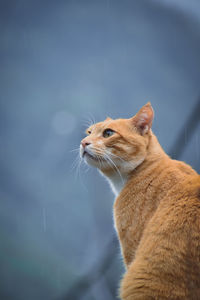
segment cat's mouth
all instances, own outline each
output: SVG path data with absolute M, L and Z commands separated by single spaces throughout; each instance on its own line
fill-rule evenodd
M 96 160 L 98 160 L 97 157 L 94 156 L 86 151 L 84 151 L 82 155 L 83 158 L 88 157 L 91 159 L 98 161 Z

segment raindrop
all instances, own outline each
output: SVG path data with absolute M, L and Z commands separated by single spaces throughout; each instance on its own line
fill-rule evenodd
M 45 233 L 46 231 L 46 210 L 47 209 L 43 208 L 42 213 L 43 225 L 43 229 Z

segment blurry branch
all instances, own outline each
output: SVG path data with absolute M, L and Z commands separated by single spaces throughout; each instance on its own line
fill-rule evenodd
M 92 267 L 84 277 L 82 277 L 76 282 L 72 285 L 64 296 L 59 299 L 62 300 L 80 300 L 81 296 L 83 296 L 91 287 L 93 285 L 99 281 L 103 275 L 105 275 L 115 260 L 118 252 L 119 247 L 118 244 L 117 237 L 112 234 L 112 238 L 104 253 L 104 256 L 94 265 Z
M 169 150 L 169 155 L 173 158 L 179 158 L 183 152 L 186 145 L 187 144 L 188 144 L 192 137 L 195 130 L 195 128 L 200 120 L 200 96 L 196 104 L 189 117 L 185 123 L 177 137 L 175 142 L 170 151 Z
M 68 292 L 59 300 L 80 300 L 80 297 L 84 295 L 91 287 L 93 285 L 106 273 L 111 266 L 116 257 L 118 246 L 116 237 L 114 237 L 106 248 L 104 255 L 101 260 L 98 261 L 96 265 L 94 265 L 88 273 L 83 277 L 72 285 Z M 170 156 L 174 158 L 179 158 L 183 152 L 186 145 L 190 140 L 197 125 L 200 120 L 200 97 L 195 106 L 188 119 L 184 125 L 169 153 Z M 186 136 L 186 131 L 187 133 L 187 139 Z

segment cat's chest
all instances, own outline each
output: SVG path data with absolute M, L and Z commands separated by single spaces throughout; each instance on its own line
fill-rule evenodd
M 117 232 L 120 238 L 124 238 L 123 237 L 128 234 L 126 233 L 131 230 L 131 228 L 135 227 L 135 214 L 136 208 L 133 202 L 127 201 L 125 196 L 124 199 L 120 196 L 116 198 L 114 205 L 114 224 Z M 125 203 L 120 203 L 123 202 Z
M 144 219 L 142 215 L 142 208 L 138 204 L 139 199 L 138 198 L 139 194 L 135 195 L 127 191 L 123 191 L 116 199 L 114 205 L 114 225 L 120 242 L 121 248 L 122 253 L 126 264 L 127 265 L 131 262 L 134 257 L 135 253 L 141 238 L 144 227 Z

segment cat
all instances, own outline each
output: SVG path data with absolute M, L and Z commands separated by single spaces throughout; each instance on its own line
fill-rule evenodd
M 195 300 L 200 299 L 200 176 L 186 163 L 171 159 L 163 150 L 151 129 L 154 116 L 154 112 L 151 104 L 147 102 L 136 115 L 129 119 L 120 119 L 114 120 L 110 118 L 89 127 L 86 132 L 88 136 L 81 141 L 80 154 L 86 163 L 95 167 L 107 178 L 116 197 L 114 205 L 114 221 L 120 244 L 126 271 L 120 285 L 120 297 L 124 300 L 155 299 L 159 300 L 166 299 L 182 299 Z

